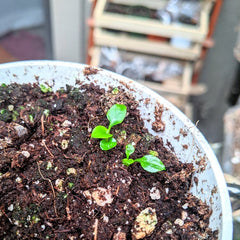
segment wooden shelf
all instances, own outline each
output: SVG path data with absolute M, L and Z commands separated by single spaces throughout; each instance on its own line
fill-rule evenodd
M 158 36 L 171 37 L 169 38 L 178 37 L 182 37 L 190 40 L 194 42 L 203 42 L 208 32 L 209 18 L 209 14 L 211 10 L 213 4 L 213 0 L 207 0 L 203 1 L 202 9 L 200 16 L 200 22 L 198 26 L 193 26 L 186 24 L 163 24 L 158 20 L 126 15 L 107 12 L 105 11 L 108 0 L 98 0 L 95 9 L 93 16 L 94 16 L 94 23 L 95 27 L 99 27 L 119 30 L 131 32 L 135 32 L 145 34 L 150 34 Z
M 104 46 L 115 47 L 126 50 L 156 55 L 169 57 L 181 59 L 185 60 L 194 61 L 200 57 L 201 53 L 201 45 L 198 43 L 194 43 L 191 47 L 187 48 L 180 48 L 172 46 L 171 43 L 167 42 L 156 41 L 145 38 L 135 37 L 123 32 L 113 32 L 105 30 L 101 28 L 95 28 L 93 34 L 94 42 L 96 46 Z

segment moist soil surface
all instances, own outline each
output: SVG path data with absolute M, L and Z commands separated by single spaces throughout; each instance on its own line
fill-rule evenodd
M 91 84 L 74 87 L 69 86 L 56 92 L 48 90 L 44 93 L 37 84 L 27 84 L 19 85 L 15 83 L 9 85 L 1 84 L 0 90 L 0 239 L 92 239 L 96 240 L 153 239 L 217 239 L 217 232 L 208 228 L 209 218 L 212 212 L 207 205 L 189 193 L 189 189 L 192 183 L 193 165 L 180 162 L 170 150 L 164 146 L 161 139 L 153 136 L 145 129 L 138 108 L 138 102 L 121 88 L 107 91 Z M 99 139 L 91 139 L 91 130 L 98 125 L 108 126 L 109 122 L 106 117 L 106 112 L 115 103 L 127 105 L 127 115 L 122 124 L 113 127 L 111 131 L 118 143 L 116 147 L 108 151 L 101 150 L 99 146 Z M 166 170 L 156 173 L 151 173 L 144 171 L 139 163 L 135 163 L 128 167 L 122 165 L 122 160 L 125 156 L 125 145 L 134 142 L 136 150 L 131 157 L 135 159 L 147 154 L 151 151 L 156 151 L 159 157 L 165 165 Z

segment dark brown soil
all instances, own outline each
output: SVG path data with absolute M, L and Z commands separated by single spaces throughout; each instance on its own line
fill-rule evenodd
M 121 89 L 117 92 L 109 90 L 108 92 L 93 85 L 84 85 L 79 88 L 67 87 L 56 92 L 42 93 L 38 85 L 25 85 L 12 84 L 8 86 L 2 85 L 0 91 L 0 239 L 93 239 L 103 240 L 112 239 L 116 240 L 133 239 L 217 239 L 217 233 L 208 228 L 208 224 L 211 211 L 205 203 L 188 193 L 192 180 L 194 169 L 193 165 L 179 162 L 175 155 L 164 147 L 161 139 L 153 137 L 144 127 L 143 122 L 139 115 L 138 104 L 133 98 Z M 92 129 L 97 125 L 108 125 L 106 114 L 107 110 L 115 103 L 125 104 L 128 110 L 127 116 L 122 124 L 113 127 L 111 131 L 118 141 L 118 145 L 114 149 L 107 151 L 102 151 L 99 147 L 99 140 L 90 138 Z M 139 164 L 135 163 L 128 168 L 122 164 L 125 146 L 129 142 L 136 142 L 136 150 L 132 157 L 137 158 L 147 154 L 149 150 L 157 151 L 159 157 L 166 166 L 166 170 L 158 173 L 149 173 L 143 170 Z M 150 216 L 156 216 L 157 222 L 151 231 L 142 230 L 136 234 L 138 225 L 135 221 L 137 217 L 144 208 Z

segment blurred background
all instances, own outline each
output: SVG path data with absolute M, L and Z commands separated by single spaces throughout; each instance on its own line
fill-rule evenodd
M 156 91 L 165 97 L 184 112 L 193 122 L 198 122 L 198 127 L 209 142 L 216 154 L 229 182 L 240 185 L 240 111 L 239 107 L 240 79 L 240 0 L 234 0 L 100 0 L 10 0 L 6 1 L 0 0 L 0 63 L 27 60 L 39 60 L 44 59 L 70 61 L 89 64 L 119 73 L 140 82 Z M 239 200 L 233 199 L 233 209 L 237 225 L 240 220 L 240 205 Z M 239 189 L 232 189 L 234 197 L 239 193 Z M 238 226 L 235 230 L 236 239 L 240 239 L 237 232 Z

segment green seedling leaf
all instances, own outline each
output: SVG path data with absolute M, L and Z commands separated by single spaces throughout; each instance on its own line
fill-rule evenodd
M 52 92 L 52 89 L 51 88 L 46 86 L 42 84 L 41 83 L 40 88 L 43 93 Z
M 49 109 L 44 109 L 43 114 L 47 117 L 48 117 L 50 112 Z
M 115 139 L 111 137 L 112 138 L 106 139 L 104 139 L 100 141 L 100 148 L 105 151 L 108 150 L 112 149 L 113 148 L 117 145 L 117 143 L 116 139 Z
M 112 134 L 109 133 L 107 128 L 103 126 L 99 125 L 100 126 L 96 126 L 93 130 L 91 136 L 91 138 L 94 138 L 107 139 L 113 136 L 112 135 Z
M 5 109 L 1 109 L 0 112 L 0 114 L 3 114 L 7 112 L 7 110 Z
M 4 82 L 3 84 L 2 82 L 1 87 L 7 87 L 7 86 Z
M 128 160 L 129 158 L 129 156 L 134 153 L 135 149 L 133 145 L 132 144 L 128 144 L 127 146 L 126 144 L 125 153 Z
M 114 105 L 109 109 L 107 113 L 107 117 L 110 123 L 108 130 L 109 129 L 110 132 L 111 127 L 116 125 L 122 123 L 126 115 L 127 111 L 127 107 L 124 105 L 120 104 L 116 104 Z
M 33 215 L 32 218 L 32 223 L 36 224 L 37 223 L 41 220 L 37 215 Z
M 154 173 L 164 170 L 166 170 L 165 166 L 160 159 L 155 156 L 151 155 L 146 155 L 141 158 L 134 160 L 140 163 L 143 169 L 149 172 Z
M 29 117 L 29 121 L 32 123 L 34 123 L 34 119 L 33 115 L 30 114 Z
M 136 162 L 132 159 L 124 158 L 126 159 L 122 159 L 122 163 L 126 166 L 128 167 L 129 166 L 133 163 Z

